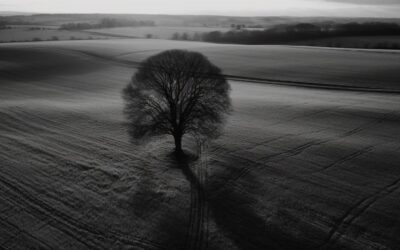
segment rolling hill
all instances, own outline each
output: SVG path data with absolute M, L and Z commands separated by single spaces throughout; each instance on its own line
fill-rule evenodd
M 77 249 L 131 248 L 136 249 L 328 249 L 338 248 L 371 249 L 394 249 L 399 245 L 400 189 L 400 138 L 399 89 L 399 53 L 390 51 L 349 50 L 276 46 L 255 46 L 217 45 L 204 43 L 125 39 L 121 40 L 20 43 L 0 45 L 0 246 L 5 249 L 54 248 Z M 173 144 L 171 138 L 163 137 L 144 145 L 137 145 L 130 140 L 122 113 L 123 105 L 121 91 L 143 59 L 162 50 L 175 48 L 202 51 L 230 77 L 234 109 L 222 137 L 208 145 L 200 159 L 182 167 L 168 156 Z M 195 151 L 195 146 L 187 137 L 184 144 L 187 150 Z

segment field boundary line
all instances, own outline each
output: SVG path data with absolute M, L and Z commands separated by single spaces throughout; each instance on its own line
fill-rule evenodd
M 381 93 L 397 95 L 400 94 L 400 89 L 390 89 L 367 87 L 363 87 L 351 85 L 338 85 L 326 83 L 316 82 L 309 82 L 284 79 L 260 78 L 244 76 L 233 75 L 227 74 L 223 74 L 228 80 L 245 82 L 252 83 L 257 83 L 284 86 L 297 87 L 328 90 L 343 91 L 365 92 L 376 93 Z M 79 53 L 84 55 L 109 61 L 119 64 L 130 66 L 134 68 L 139 68 L 141 64 L 141 61 L 136 61 L 121 59 L 117 58 L 121 55 L 112 56 L 102 55 L 97 53 L 75 49 L 61 48 L 55 48 L 55 50 L 59 50 Z M 35 47 L 38 48 L 47 48 L 45 47 Z M 127 54 L 132 54 L 136 52 L 132 52 Z M 215 77 L 210 75 L 209 77 Z

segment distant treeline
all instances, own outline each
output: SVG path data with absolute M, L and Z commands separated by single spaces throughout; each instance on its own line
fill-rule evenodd
M 4 19 L 0 17 L 0 29 L 5 29 L 7 26 L 8 22 L 4 20 Z
M 369 23 L 320 24 L 303 23 L 292 25 L 280 25 L 270 29 L 258 30 L 237 29 L 226 32 L 215 31 L 201 34 L 201 40 L 209 42 L 222 43 L 251 44 L 267 44 L 288 43 L 298 41 L 317 39 L 322 38 L 356 36 L 400 36 L 400 25 L 393 23 L 371 22 Z
M 96 29 L 103 28 L 124 27 L 128 27 L 149 26 L 155 26 L 155 21 L 143 20 L 122 19 L 108 18 L 102 18 L 99 23 L 91 24 L 93 23 L 68 23 L 61 25 L 60 29 L 69 30 L 75 30 Z

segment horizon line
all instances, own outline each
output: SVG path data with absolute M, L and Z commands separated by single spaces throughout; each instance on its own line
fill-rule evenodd
M 19 11 L 6 10 L 4 11 L 0 11 L 0 17 L 2 13 L 6 14 L 7 13 L 11 14 L 8 16 L 18 16 L 18 14 L 24 14 L 28 16 L 31 15 L 63 15 L 61 14 L 70 15 L 129 15 L 151 15 L 155 16 L 159 15 L 170 16 L 205 16 L 228 17 L 270 17 L 293 18 L 336 18 L 340 19 L 351 18 L 360 19 L 364 18 L 381 19 L 400 19 L 400 17 L 388 17 L 366 16 L 343 16 L 327 15 L 323 16 L 311 15 L 275 15 L 271 14 L 263 15 L 246 15 L 224 14 L 205 14 L 197 13 L 189 14 L 167 13 L 139 13 L 117 12 L 41 12 Z

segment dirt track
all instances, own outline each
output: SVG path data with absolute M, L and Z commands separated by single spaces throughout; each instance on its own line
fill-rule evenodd
M 149 249 L 227 249 L 292 249 L 296 247 L 319 248 L 343 247 L 356 249 L 375 248 L 395 249 L 400 243 L 397 236 L 400 229 L 399 189 L 400 167 L 400 117 L 399 110 L 400 96 L 396 94 L 318 89 L 231 81 L 234 112 L 228 122 L 225 135 L 210 145 L 202 161 L 190 163 L 187 172 L 181 170 L 176 163 L 167 156 L 173 142 L 166 137 L 143 147 L 131 143 L 128 138 L 122 112 L 121 90 L 134 71 L 129 66 L 70 51 L 66 48 L 43 51 L 27 47 L 15 49 L 9 56 L 2 50 L 0 65 L 0 212 L 0 249 L 26 249 L 31 248 L 98 249 L 127 247 Z M 191 142 L 185 142 L 186 147 L 193 148 Z

